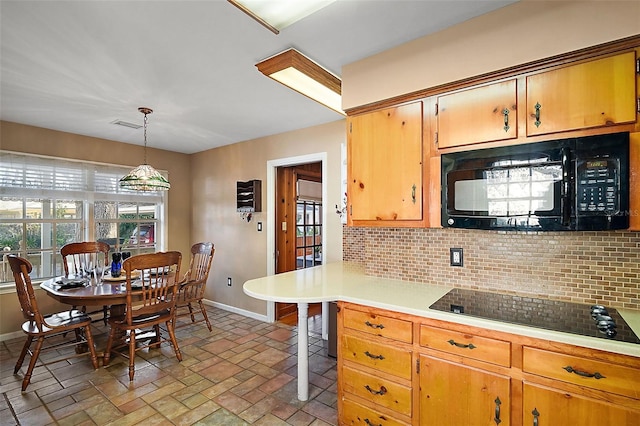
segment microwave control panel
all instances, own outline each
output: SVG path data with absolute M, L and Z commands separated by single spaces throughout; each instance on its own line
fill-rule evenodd
M 614 215 L 620 211 L 619 188 L 619 173 L 620 167 L 619 160 L 614 158 L 592 158 L 580 161 L 577 166 L 576 181 L 576 193 L 577 197 L 576 204 L 579 213 L 590 215 Z

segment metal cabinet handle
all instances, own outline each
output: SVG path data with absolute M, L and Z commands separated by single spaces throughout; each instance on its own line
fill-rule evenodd
M 540 414 L 537 409 L 538 408 L 534 408 L 533 412 L 532 410 L 533 418 L 533 426 L 538 426 L 539 424 L 539 423 L 538 419 Z
M 373 423 L 367 418 L 365 418 L 364 421 L 368 426 L 384 426 L 381 423 L 377 424 L 377 425 Z
M 536 121 L 534 123 L 538 128 L 541 123 L 540 118 L 540 113 L 541 105 L 538 103 L 536 103 L 535 108 L 535 117 Z
M 503 128 L 505 132 L 508 132 L 509 128 L 510 128 L 509 123 L 509 111 L 506 107 L 502 112 L 504 116 L 504 126 Z
M 375 395 L 383 395 L 387 393 L 387 389 L 383 386 L 382 385 L 379 391 L 377 391 L 373 389 L 368 385 L 365 385 L 365 389 L 366 389 L 371 393 Z
M 452 338 L 451 340 L 447 341 L 449 344 L 457 347 L 464 348 L 473 349 L 477 347 L 472 344 L 473 343 L 468 344 L 464 344 L 455 342 Z
M 386 358 L 382 355 L 374 355 L 369 352 L 370 351 L 365 351 L 364 354 L 368 357 L 372 358 L 373 359 L 383 360 Z
M 416 186 L 415 183 L 412 187 L 412 201 L 414 205 L 416 202 Z
M 377 329 L 383 329 L 385 328 L 383 324 L 373 324 L 368 321 L 366 321 L 365 324 L 366 325 L 369 327 Z
M 578 375 L 582 377 L 599 379 L 606 378 L 606 377 L 602 375 L 598 372 L 592 373 L 590 373 L 578 370 L 575 369 L 570 366 L 565 366 L 567 367 L 563 367 L 563 369 L 570 373 L 573 373 Z
M 496 424 L 497 425 L 501 423 L 500 415 L 501 401 L 499 398 L 500 397 L 496 397 L 495 401 L 494 401 L 496 405 L 495 406 L 495 414 L 494 421 Z

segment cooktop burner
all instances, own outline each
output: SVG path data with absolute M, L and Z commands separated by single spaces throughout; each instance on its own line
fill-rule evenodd
M 618 341 L 640 344 L 640 339 L 615 309 L 597 305 L 590 305 L 530 297 L 486 292 L 456 288 L 452 290 L 429 307 L 441 311 L 453 312 L 482 318 L 552 330 L 608 339 Z

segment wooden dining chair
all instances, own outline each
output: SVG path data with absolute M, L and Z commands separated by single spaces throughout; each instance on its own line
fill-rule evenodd
M 192 323 L 205 322 L 209 330 L 212 331 L 212 327 L 208 318 L 203 302 L 204 294 L 215 250 L 214 245 L 210 242 L 201 242 L 194 244 L 191 248 L 191 257 L 189 269 L 184 276 L 180 284 L 177 296 L 176 307 L 176 314 L 177 318 L 186 317 L 190 317 Z M 188 323 L 177 324 L 176 327 L 191 325 Z M 202 317 L 196 319 L 196 314 Z
M 74 242 L 64 245 L 60 250 L 65 276 L 72 274 L 77 276 L 90 273 L 95 267 L 104 269 L 109 267 L 109 254 L 110 248 L 109 244 L 99 241 L 88 241 L 86 242 Z M 106 326 L 110 306 L 104 305 L 101 311 L 96 311 L 88 312 L 89 315 L 97 313 L 102 313 L 102 320 Z M 86 313 L 86 306 L 82 306 L 82 311 Z
M 143 254 L 131 257 L 124 261 L 122 267 L 126 277 L 126 307 L 124 315 L 120 317 L 109 317 L 111 327 L 104 356 L 104 366 L 109 364 L 112 353 L 128 358 L 129 362 L 129 380 L 133 381 L 135 370 L 135 352 L 152 347 L 160 347 L 161 343 L 169 342 L 172 346 L 179 362 L 183 359 L 175 336 L 175 303 L 182 256 L 178 251 L 163 252 Z M 169 339 L 162 335 L 160 326 L 164 322 Z M 128 347 L 128 353 L 119 350 Z M 151 340 L 144 344 L 139 344 L 144 340 Z
M 32 269 L 31 263 L 26 259 L 13 255 L 7 255 L 14 278 L 18 297 L 23 315 L 27 321 L 22 324 L 22 331 L 27 334 L 27 339 L 23 347 L 14 369 L 14 374 L 18 374 L 27 353 L 31 356 L 30 361 L 22 383 L 22 391 L 25 391 L 30 382 L 35 365 L 41 353 L 48 350 L 57 350 L 70 346 L 76 346 L 76 350 L 71 354 L 41 363 L 45 365 L 75 357 L 89 355 L 94 368 L 98 369 L 98 362 L 91 332 L 91 317 L 78 310 L 71 310 L 44 316 L 39 311 L 32 283 L 29 274 Z M 64 341 L 64 335 L 70 331 L 75 331 L 75 341 Z M 54 343 L 44 347 L 44 341 L 51 338 L 56 338 Z M 79 349 L 85 344 L 88 348 L 88 352 L 83 353 Z M 33 352 L 30 348 L 34 340 L 36 341 Z

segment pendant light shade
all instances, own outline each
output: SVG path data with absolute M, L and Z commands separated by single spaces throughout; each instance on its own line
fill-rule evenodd
M 127 175 L 120 179 L 120 187 L 138 191 L 151 191 L 166 190 L 170 189 L 170 185 L 169 181 L 150 165 L 147 164 L 146 156 L 147 144 L 147 115 L 153 113 L 151 108 L 141 107 L 137 109 L 144 114 L 144 163 L 131 170 Z

